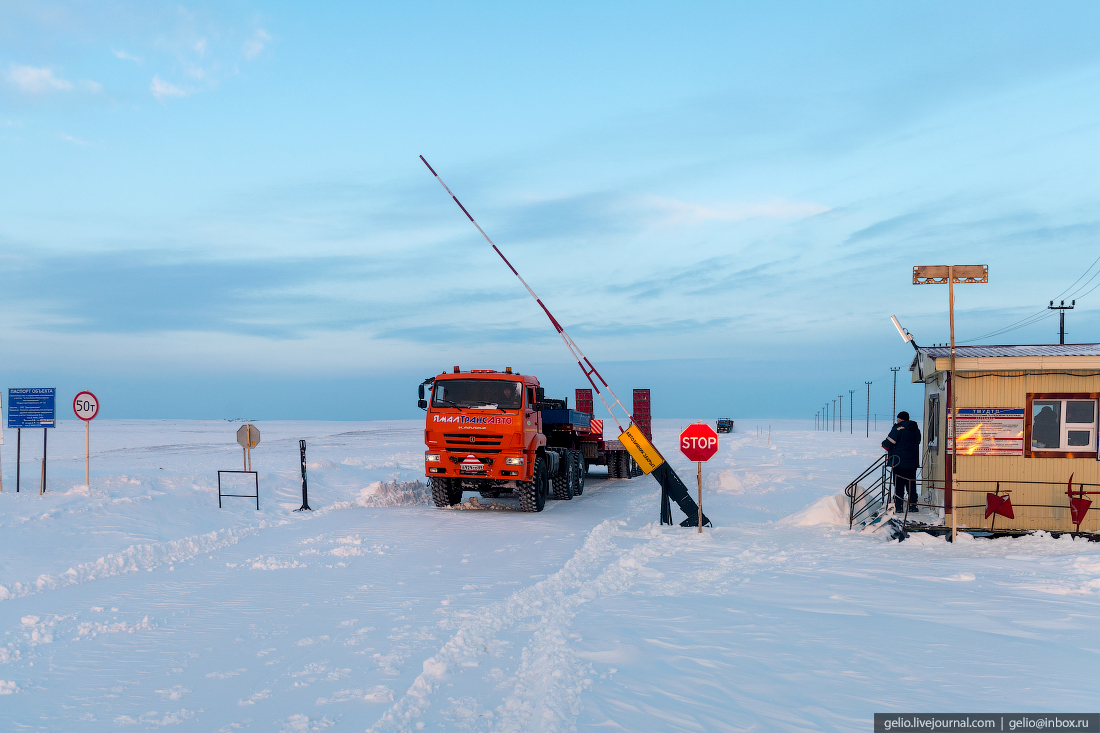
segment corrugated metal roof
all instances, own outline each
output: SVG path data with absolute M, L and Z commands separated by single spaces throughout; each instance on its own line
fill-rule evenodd
M 1086 344 L 992 345 L 960 346 L 955 347 L 956 357 L 1019 357 L 1048 356 L 1100 356 L 1100 344 Z M 949 346 L 937 346 L 933 347 L 921 347 L 919 351 L 933 358 L 945 358 L 950 357 L 951 350 Z

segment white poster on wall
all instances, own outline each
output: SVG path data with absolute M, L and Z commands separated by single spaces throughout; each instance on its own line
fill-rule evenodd
M 959 455 L 980 455 L 1023 456 L 1024 408 L 958 408 L 958 425 Z M 950 410 L 947 421 L 947 444 L 949 452 L 952 447 L 952 438 L 954 434 Z

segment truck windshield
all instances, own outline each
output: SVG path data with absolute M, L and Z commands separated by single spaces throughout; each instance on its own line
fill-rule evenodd
M 436 381 L 433 392 L 432 407 L 476 408 L 513 410 L 522 407 L 523 383 L 493 379 L 455 379 Z

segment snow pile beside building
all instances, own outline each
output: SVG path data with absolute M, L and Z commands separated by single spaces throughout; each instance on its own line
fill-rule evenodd
M 806 508 L 776 522 L 780 526 L 803 526 L 830 525 L 848 527 L 849 513 L 848 499 L 842 491 L 837 494 L 823 497 Z

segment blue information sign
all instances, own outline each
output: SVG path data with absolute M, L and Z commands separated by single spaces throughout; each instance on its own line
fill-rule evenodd
M 8 429 L 29 428 L 55 428 L 55 388 L 9 388 L 8 403 L 7 425 Z

